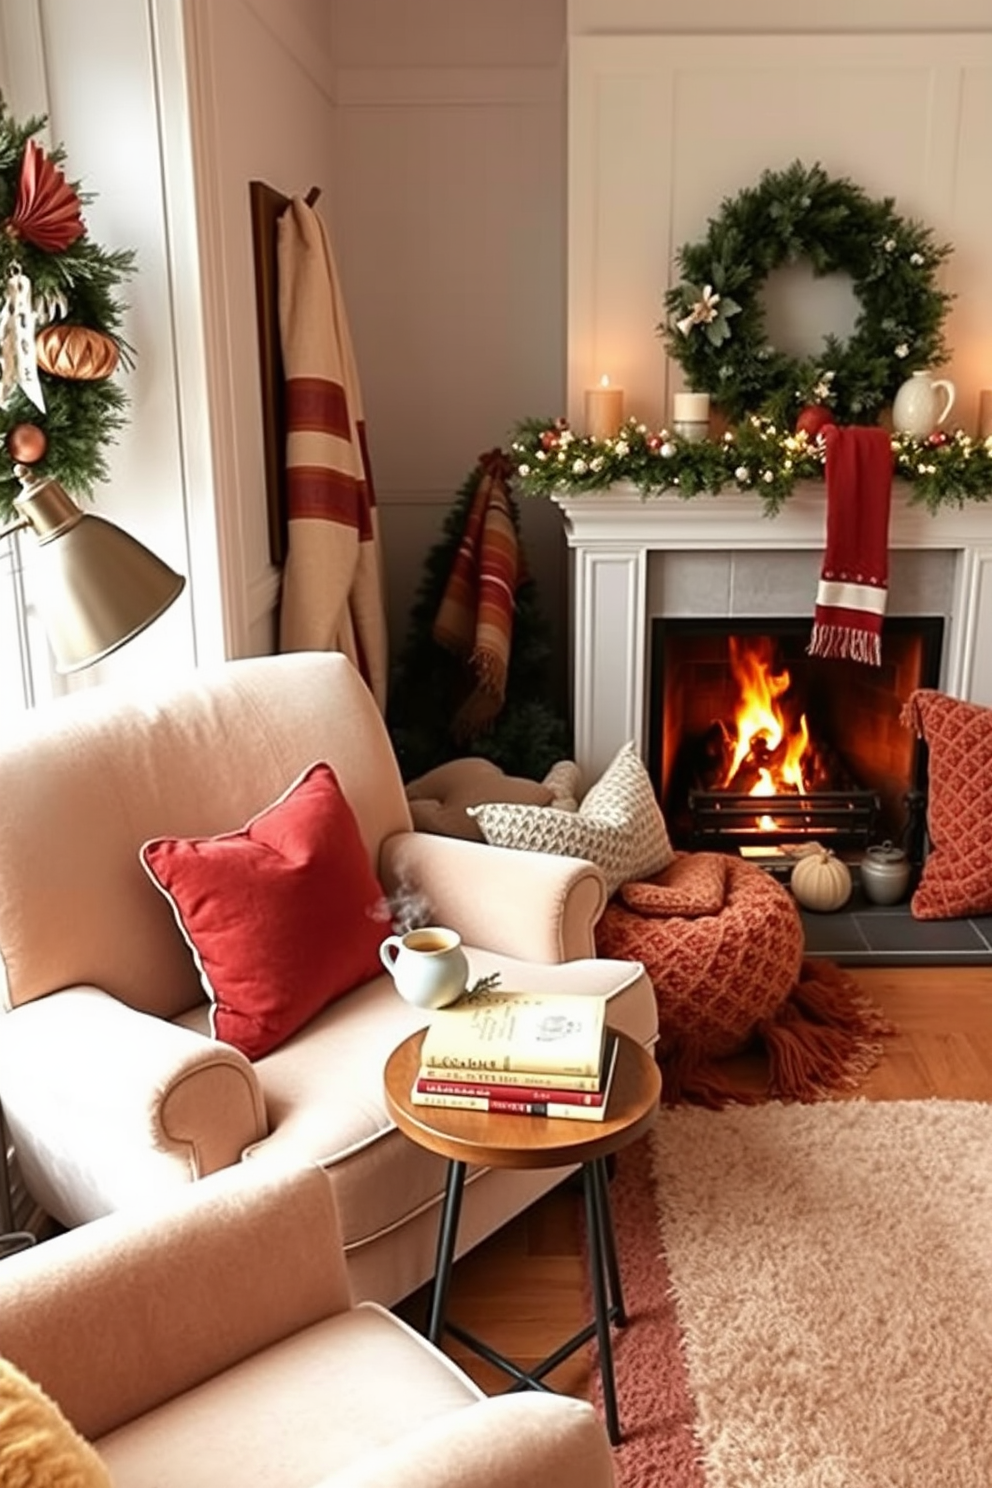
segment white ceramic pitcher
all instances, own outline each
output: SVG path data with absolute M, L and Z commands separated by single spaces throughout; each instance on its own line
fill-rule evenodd
M 380 957 L 383 964 L 393 977 L 397 991 L 409 1002 L 419 1007 L 431 1010 L 447 1006 L 456 1001 L 466 989 L 469 971 L 468 962 L 457 933 L 444 927 L 426 927 L 387 937 L 380 946 Z
M 922 439 L 931 435 L 948 416 L 954 404 L 956 391 L 953 383 L 945 379 L 932 379 L 928 371 L 920 370 L 913 373 L 900 387 L 893 402 L 892 416 L 894 429 L 898 432 Z

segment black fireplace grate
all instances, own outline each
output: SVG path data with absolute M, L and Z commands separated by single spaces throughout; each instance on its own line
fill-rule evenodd
M 752 846 L 772 847 L 814 840 L 837 851 L 862 850 L 875 840 L 881 806 L 878 794 L 865 790 L 817 791 L 807 795 L 786 793 L 764 796 L 735 792 L 693 790 L 688 794 L 693 848 L 722 850 Z

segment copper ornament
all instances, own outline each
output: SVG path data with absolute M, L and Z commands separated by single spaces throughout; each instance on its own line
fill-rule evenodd
M 116 369 L 119 359 L 119 348 L 112 338 L 97 330 L 77 325 L 55 324 L 44 327 L 36 336 L 37 364 L 49 374 L 70 380 L 99 380 L 110 376 Z
M 43 458 L 47 448 L 47 437 L 43 430 L 31 423 L 22 423 L 13 427 L 6 436 L 6 447 L 9 454 L 15 462 L 27 465 L 33 464 Z

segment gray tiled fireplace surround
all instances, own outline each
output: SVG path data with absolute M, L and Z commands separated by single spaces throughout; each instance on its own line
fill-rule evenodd
M 649 616 L 705 618 L 741 616 L 789 617 L 810 615 L 821 559 L 816 552 L 708 552 L 652 552 L 648 561 L 647 610 Z M 853 895 L 844 910 L 826 915 L 803 911 L 807 953 L 850 965 L 992 964 L 992 916 L 965 920 L 924 922 L 913 919 L 908 902 L 889 907 L 872 905 L 861 891 L 855 866 Z M 955 554 L 948 551 L 900 551 L 890 554 L 889 615 L 950 615 L 954 585 Z
M 666 619 L 764 615 L 780 618 L 809 615 L 819 573 L 819 555 L 814 552 L 677 552 L 658 552 L 648 557 L 647 616 L 663 615 Z M 802 910 L 808 955 L 822 955 L 847 966 L 914 966 L 927 963 L 962 966 L 992 965 L 992 916 L 980 920 L 914 921 L 907 902 L 890 906 L 872 905 L 861 890 L 854 867 L 855 891 L 843 910 L 824 915 Z M 900 552 L 889 558 L 889 615 L 951 615 L 956 556 L 949 552 Z

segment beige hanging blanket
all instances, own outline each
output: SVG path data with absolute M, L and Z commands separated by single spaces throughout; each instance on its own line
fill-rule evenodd
M 349 329 L 333 255 L 323 222 L 305 200 L 297 195 L 280 216 L 278 224 L 279 321 L 285 385 L 288 539 L 280 608 L 280 651 L 333 650 L 344 652 L 360 670 L 383 712 L 386 700 L 387 644 L 377 509 L 367 450 L 362 402 Z

